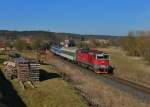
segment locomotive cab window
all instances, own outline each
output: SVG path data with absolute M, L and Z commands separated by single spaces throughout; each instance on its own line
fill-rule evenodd
M 96 55 L 97 59 L 109 59 L 109 55 L 107 54 L 98 54 Z

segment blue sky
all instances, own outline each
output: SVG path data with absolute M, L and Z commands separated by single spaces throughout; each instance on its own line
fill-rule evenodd
M 150 0 L 0 0 L 0 29 L 17 30 L 47 30 L 59 32 L 68 32 L 86 34 L 104 34 L 119 35 L 123 35 L 127 34 L 128 31 L 135 30 L 149 30 L 150 28 Z

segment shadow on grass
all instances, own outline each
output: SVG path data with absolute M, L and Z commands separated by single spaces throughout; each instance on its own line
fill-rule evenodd
M 5 78 L 1 70 L 0 71 L 0 107 L 27 107 L 24 102 L 23 102 L 21 98 L 13 87 L 13 86 L 10 81 Z
M 40 69 L 40 81 L 44 81 L 50 79 L 56 78 L 60 78 L 61 76 L 59 74 L 55 73 L 51 73 L 46 71 L 42 69 Z

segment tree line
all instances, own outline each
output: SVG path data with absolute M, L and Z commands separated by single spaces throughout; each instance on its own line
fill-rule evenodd
M 7 41 L 5 42 L 5 46 L 10 48 L 11 49 L 15 48 L 15 49 L 19 51 L 26 50 L 36 50 L 43 49 L 41 50 L 45 49 L 43 50 L 48 49 L 49 49 L 50 44 L 49 43 L 47 40 L 45 43 L 44 39 L 38 38 L 34 38 L 34 39 L 31 43 L 27 43 L 26 41 L 19 38 L 18 38 L 13 41 Z
M 127 34 L 129 35 L 121 39 L 121 46 L 122 46 L 124 50 L 126 50 L 128 55 L 135 56 L 143 57 L 144 59 L 150 63 L 150 32 L 140 32 L 138 33 L 130 32 Z

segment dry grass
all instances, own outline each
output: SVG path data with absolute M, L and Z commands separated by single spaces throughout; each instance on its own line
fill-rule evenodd
M 58 67 L 59 71 L 60 71 L 66 74 L 69 78 L 71 82 L 76 89 L 80 90 L 82 95 L 84 95 L 89 102 L 96 106 L 103 107 L 146 107 L 150 106 L 150 104 L 149 102 L 145 102 L 142 100 L 136 98 L 136 97 L 129 94 L 125 92 L 120 91 L 119 89 L 115 88 L 110 85 L 105 83 L 102 81 L 97 80 L 95 77 L 87 75 L 86 75 L 78 69 L 72 67 L 74 66 L 69 66 L 67 65 L 63 62 L 59 60 L 52 58 L 51 57 L 50 62 L 54 64 Z
M 18 83 L 17 81 L 13 80 L 12 82 L 14 86 L 18 93 L 21 97 L 27 106 L 28 107 L 84 107 L 86 106 L 84 102 L 79 96 L 75 90 L 66 82 L 54 71 L 52 67 L 46 65 L 41 67 L 47 72 L 45 80 L 42 80 L 37 86 L 37 88 L 29 88 L 25 90 L 22 90 L 22 89 Z M 47 76 L 49 75 L 50 77 Z
M 145 62 L 142 58 L 136 57 L 127 56 L 123 50 L 119 48 L 111 47 L 110 48 L 102 49 L 102 50 L 106 51 L 110 54 L 111 58 L 111 62 L 114 67 L 115 65 L 115 75 L 116 75 L 125 79 L 131 80 L 131 81 L 139 83 L 146 86 L 150 87 L 150 65 L 148 65 L 146 61 Z
M 13 80 L 9 81 L 3 79 L 3 83 L 2 81 L 0 81 L 0 84 L 1 82 L 0 91 L 0 95 L 4 95 L 4 97 L 0 98 L 1 99 L 3 104 L 6 104 L 6 107 L 24 107 L 23 104 L 26 107 L 86 107 L 86 104 L 80 96 L 67 82 L 63 80 L 59 74 L 57 73 L 56 72 L 55 68 L 49 65 L 44 65 L 40 68 L 42 69 L 41 74 L 42 74 L 40 83 L 36 84 L 37 88 L 31 88 L 29 85 L 27 89 L 23 90 L 18 81 L 17 80 Z M 34 54 L 30 52 L 27 52 L 22 54 L 25 54 L 23 55 L 32 58 L 36 56 Z M 8 105 L 7 103 L 3 103 L 3 101 L 8 102 Z M 5 90 L 4 93 L 1 90 L 1 89 Z M 0 57 L 0 58 L 4 58 L 4 56 Z M 1 100 L 0 102 L 0 107 L 1 107 Z M 14 106 L 12 105 L 13 103 L 14 105 Z M 0 65 L 2 65 L 1 63 Z
M 24 51 L 20 52 L 21 55 L 32 59 L 33 58 L 37 58 L 37 55 L 35 51 Z

